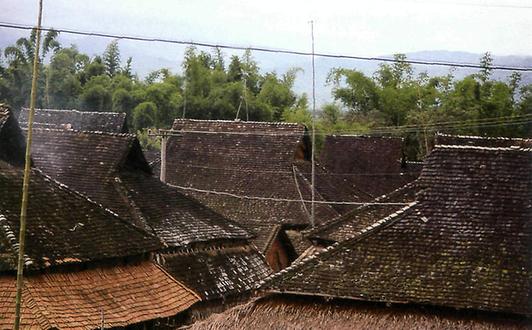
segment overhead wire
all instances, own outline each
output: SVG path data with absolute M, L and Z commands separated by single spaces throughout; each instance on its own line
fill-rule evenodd
M 109 38 L 123 40 L 127 40 L 149 42 L 155 42 L 213 48 L 237 50 L 249 50 L 259 52 L 306 56 L 312 56 L 313 52 L 279 49 L 265 47 L 232 45 L 217 43 L 200 42 L 165 38 L 124 35 L 99 32 L 90 32 L 71 29 L 60 28 L 42 27 L 41 31 L 55 31 L 67 34 Z M 461 68 L 466 68 L 481 69 L 486 68 L 479 64 L 460 62 L 438 61 L 414 60 L 398 60 L 388 57 L 373 57 L 352 55 L 325 53 L 313 53 L 317 57 L 354 60 L 384 62 L 394 63 L 397 62 L 406 63 L 414 65 L 437 66 L 441 66 Z M 493 65 L 488 67 L 493 70 L 524 72 L 532 72 L 532 67 L 505 66 L 499 65 Z M 0 27 L 13 29 L 30 30 L 34 28 L 33 26 L 8 22 L 0 22 Z

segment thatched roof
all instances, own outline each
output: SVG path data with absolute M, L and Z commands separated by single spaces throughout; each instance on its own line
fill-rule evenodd
M 173 279 L 158 266 L 150 262 L 142 262 L 142 264 L 92 268 L 83 270 L 58 272 L 54 273 L 25 275 L 22 297 L 21 329 L 99 329 L 102 324 L 102 315 L 105 328 L 122 327 L 156 319 L 175 316 L 200 300 L 197 295 Z M 14 305 L 16 290 L 16 276 L 0 274 L 0 328 L 7 329 L 12 327 L 15 315 Z
M 420 180 L 424 188 L 419 194 L 416 202 L 361 231 L 359 235 L 332 246 L 325 251 L 296 263 L 272 277 L 264 287 L 274 291 L 372 301 L 426 304 L 531 315 L 532 259 L 532 194 L 531 149 L 446 146 L 435 149 L 427 159 Z
M 321 329 L 325 330 L 338 329 L 468 329 L 472 330 L 483 329 L 527 329 L 530 325 L 530 320 L 522 319 L 503 315 L 473 312 L 458 312 L 454 310 L 420 308 L 413 306 L 395 306 L 388 307 L 382 304 L 373 304 L 342 301 L 328 301 L 303 297 L 296 297 L 284 295 L 273 295 L 235 307 L 221 314 L 214 314 L 204 321 L 193 324 L 190 330 L 269 329 Z
M 104 112 L 95 112 L 60 109 L 35 109 L 34 123 L 34 127 L 39 128 L 45 128 L 68 129 L 87 131 L 98 131 L 114 133 L 124 133 L 128 131 L 126 123 L 126 113 Z M 29 109 L 23 107 L 18 117 L 21 127 L 26 128 L 29 115 Z

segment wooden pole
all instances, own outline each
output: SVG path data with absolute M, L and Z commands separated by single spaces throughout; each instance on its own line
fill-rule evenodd
M 311 198 L 312 202 L 311 205 L 311 227 L 315 227 L 315 192 L 316 188 L 315 183 L 316 183 L 315 176 L 315 150 L 316 146 L 315 131 L 315 118 L 316 106 L 315 83 L 315 58 L 314 35 L 314 22 L 310 21 L 311 28 L 312 50 L 312 119 L 311 154 L 311 187 L 312 185 Z
M 39 57 L 41 30 L 42 14 L 43 0 L 39 0 L 39 7 L 37 27 L 37 33 L 35 45 L 33 64 L 33 73 L 31 90 L 30 109 L 28 120 L 28 126 L 25 159 L 22 199 L 20 217 L 19 246 L 16 287 L 16 308 L 14 326 L 14 330 L 19 330 L 20 326 L 23 280 L 23 276 L 25 241 L 27 210 L 29 190 L 30 175 L 31 155 L 32 131 L 37 93 L 37 83 L 39 64 Z

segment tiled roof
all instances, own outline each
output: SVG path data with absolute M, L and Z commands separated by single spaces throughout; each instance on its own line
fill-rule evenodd
M 87 131 L 98 131 L 116 133 L 127 133 L 126 118 L 126 113 L 104 112 L 94 112 L 73 110 L 47 109 L 36 109 L 34 119 L 34 127 L 39 128 L 46 128 L 69 129 Z M 21 127 L 26 128 L 29 115 L 29 109 L 23 107 L 19 115 L 19 120 Z
M 170 137 L 167 143 L 166 163 L 166 179 L 170 184 L 181 187 L 220 192 L 224 194 L 200 192 L 184 188 L 183 191 L 228 217 L 243 223 L 250 221 L 260 221 L 275 223 L 309 225 L 309 217 L 301 203 L 298 186 L 304 199 L 311 200 L 311 189 L 308 180 L 300 175 L 294 175 L 295 158 L 298 151 L 303 158 L 308 143 L 304 125 L 277 123 L 185 120 L 175 120 L 173 128 L 180 135 Z M 319 223 L 338 214 L 332 207 L 323 204 L 316 206 L 316 218 Z M 242 196 L 289 199 L 293 201 L 276 201 L 238 198 Z
M 164 268 L 178 280 L 186 284 L 205 300 L 210 300 L 230 297 L 228 296 L 249 292 L 261 281 L 271 274 L 271 270 L 264 261 L 264 257 L 254 248 L 250 246 L 237 245 L 239 246 L 213 246 L 197 249 L 184 249 L 171 253 L 162 254 Z
M 105 328 L 123 327 L 146 321 L 173 316 L 185 310 L 200 300 L 194 293 L 170 277 L 167 273 L 151 262 L 143 262 L 139 264 L 99 268 L 69 272 L 26 275 L 22 302 L 21 329 L 93 329 L 100 328 L 103 316 Z M 14 321 L 15 281 L 15 275 L 0 275 L 0 328 L 7 329 L 12 327 Z
M 341 135 L 341 136 L 332 135 L 325 138 L 323 149 L 319 157 L 319 161 L 329 175 L 327 179 L 336 182 L 345 182 L 354 189 L 365 193 L 358 193 L 361 199 L 367 201 L 392 191 L 414 180 L 420 173 L 401 167 L 402 153 L 402 138 Z M 345 211 L 345 207 L 341 211 Z
M 11 164 L 19 166 L 24 164 L 25 150 L 25 145 L 26 147 L 24 136 L 18 125 L 16 120 L 7 106 L 0 104 L 0 160 L 3 160 Z
M 438 147 L 428 156 L 420 180 L 426 188 L 419 195 L 415 203 L 400 213 L 395 213 L 350 239 L 336 244 L 322 252 L 297 263 L 270 279 L 266 286 L 276 291 L 373 301 L 425 304 L 532 315 L 530 302 L 532 282 L 532 246 L 532 190 L 531 151 L 507 148 L 457 147 Z
M 456 145 L 471 146 L 494 147 L 509 147 L 513 146 L 528 147 L 532 147 L 532 139 L 516 138 L 494 137 L 470 136 L 457 135 L 453 135 L 438 133 L 435 137 L 435 145 Z
M 31 176 L 26 235 L 26 267 L 38 268 L 69 263 L 77 263 L 119 257 L 134 256 L 157 250 L 163 247 L 159 239 L 133 226 L 102 207 L 44 175 L 39 171 L 33 169 Z M 16 269 L 16 262 L 18 251 L 19 218 L 22 190 L 23 170 L 0 160 L 0 271 Z
M 372 225 L 372 224 L 404 207 L 404 205 L 392 205 L 384 203 L 409 203 L 414 201 L 417 193 L 421 188 L 417 182 L 412 182 L 388 194 L 371 201 L 371 203 L 378 203 L 361 206 L 345 214 L 311 230 L 305 233 L 309 239 L 330 242 L 339 242 L 359 234 L 361 230 Z
M 143 155 L 138 141 L 133 135 L 123 134 L 84 132 L 44 129 L 34 129 L 34 138 L 33 157 L 36 166 L 59 181 L 95 200 L 138 226 L 154 232 L 170 246 L 183 246 L 191 243 L 219 239 L 247 239 L 252 236 L 240 227 L 192 199 L 183 195 L 175 189 L 169 187 L 150 174 L 150 169 Z

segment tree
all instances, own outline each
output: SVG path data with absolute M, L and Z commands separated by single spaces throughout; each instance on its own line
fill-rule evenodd
M 157 105 L 152 102 L 143 102 L 137 106 L 133 110 L 133 126 L 135 130 L 139 130 L 150 127 L 154 127 L 155 123 L 155 118 L 157 111 Z
M 105 66 L 106 73 L 111 77 L 113 77 L 120 72 L 120 53 L 117 40 L 113 40 L 107 47 L 103 55 L 103 62 Z

